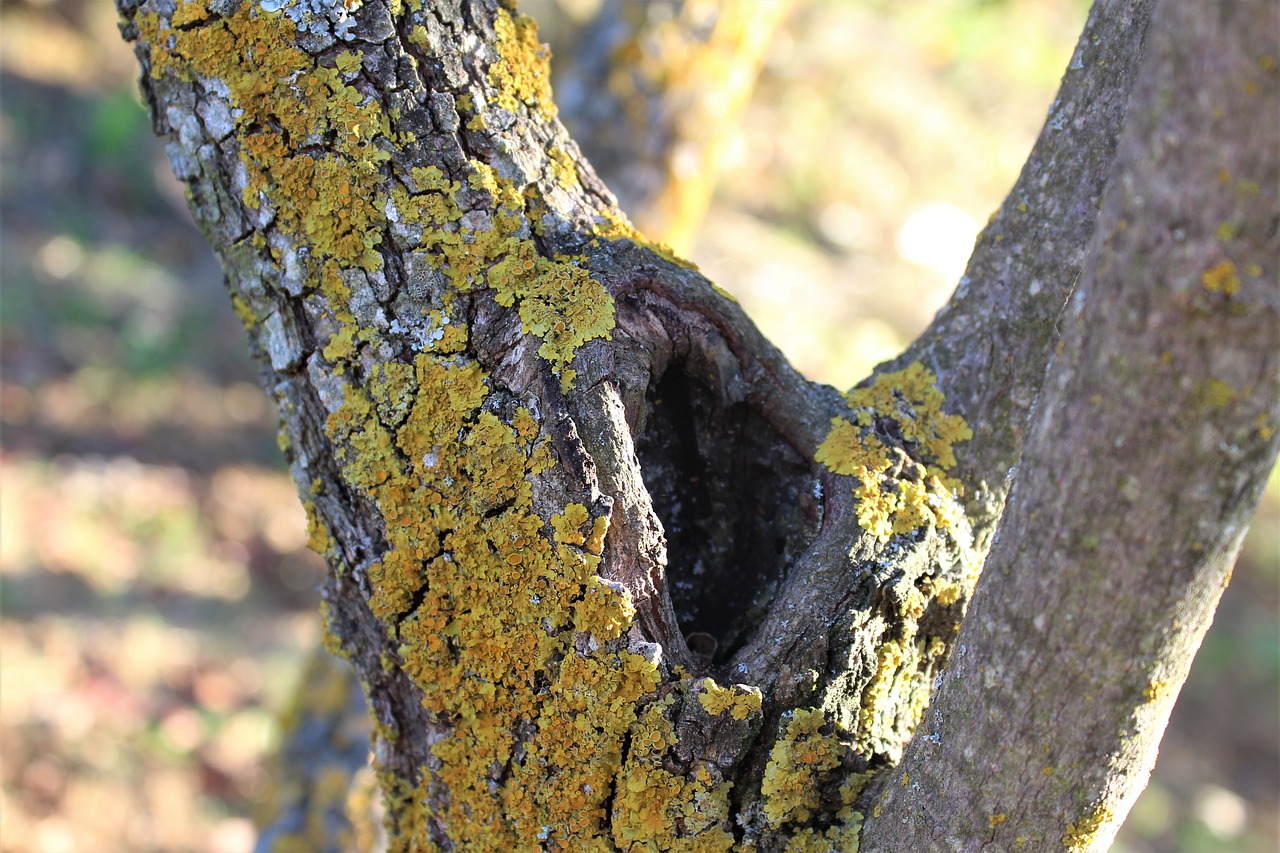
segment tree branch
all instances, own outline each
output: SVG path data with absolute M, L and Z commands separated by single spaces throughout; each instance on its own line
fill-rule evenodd
M 564 121 L 641 232 L 686 252 L 706 211 L 718 177 L 723 157 L 747 102 L 772 36 L 791 5 L 785 1 L 689 3 L 684 0 L 652 0 L 644 3 L 604 3 L 569 55 L 556 58 L 557 100 Z
M 1003 272 L 956 302 L 903 365 L 844 398 L 797 375 L 735 305 L 697 273 L 636 236 L 554 116 L 544 53 L 530 21 L 492 1 L 119 0 L 144 69 L 144 91 L 197 217 L 223 261 L 229 288 L 280 408 L 288 459 L 330 574 L 323 591 L 331 643 L 348 655 L 367 689 L 390 844 L 397 850 L 624 846 L 783 849 L 854 844 L 859 790 L 895 764 L 917 723 L 954 637 L 977 566 L 971 521 L 956 499 L 956 472 L 968 479 L 980 554 L 1005 488 L 999 430 L 974 420 L 976 451 L 957 468 L 954 446 L 969 430 L 958 416 L 1020 418 L 1041 380 L 1054 318 L 1073 275 L 1023 291 Z M 1037 234 L 1007 239 L 1036 273 L 1083 241 L 1103 179 L 1141 26 L 1116 36 L 1095 16 L 1091 30 L 1106 50 L 1081 52 L 1086 67 L 1119 64 L 1113 76 L 1084 74 L 1071 109 L 1109 104 L 1095 134 L 1077 117 L 1062 131 L 1091 152 L 1082 161 L 1047 136 L 1031 171 L 1075 200 L 1061 211 L 1027 186 L 1028 197 L 1059 213 Z M 1213 299 L 1238 293 L 1222 266 L 1212 267 Z M 1267 395 L 1240 396 L 1241 413 Z M 995 392 L 1017 378 L 1008 404 Z M 1036 318 L 1021 330 L 1014 309 Z
M 974 528 L 978 554 L 984 554 L 1008 491 L 1007 475 L 1021 456 L 1026 424 L 1060 334 L 1059 319 L 1081 270 L 1129 106 L 1129 97 L 1143 51 L 1151 0 L 1099 0 L 1093 6 L 1048 117 L 1019 178 L 977 242 L 966 271 L 949 303 L 902 355 L 880 370 L 893 370 L 917 360 L 934 370 L 950 410 L 960 414 L 973 426 L 974 438 L 959 448 L 956 476 L 966 486 L 965 505 Z
M 863 847 L 879 850 L 955 849 L 1105 850 L 1147 778 L 1169 713 L 1219 598 L 1280 443 L 1280 293 L 1277 289 L 1280 149 L 1275 143 L 1280 94 L 1275 47 L 1280 41 L 1280 9 L 1269 3 L 1200 4 L 1159 3 L 1098 233 L 1066 317 L 1064 344 L 1038 404 L 1010 504 L 939 691 L 863 833 Z

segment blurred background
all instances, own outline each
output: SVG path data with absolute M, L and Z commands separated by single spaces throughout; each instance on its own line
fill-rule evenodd
M 220 270 L 194 226 L 136 94 L 136 67 L 106 0 L 2 0 L 0 15 L 0 427 L 0 851 L 245 851 L 255 842 L 251 815 L 268 790 L 268 759 L 279 738 L 277 719 L 298 683 L 301 661 L 320 638 L 315 588 L 324 567 L 305 547 L 304 519 L 276 446 L 274 417 L 246 356 L 244 335 L 221 288 Z M 944 301 L 980 228 L 1012 182 L 1037 132 L 1088 8 L 1082 0 L 795 0 L 769 44 L 754 94 L 723 148 L 724 173 L 689 255 L 736 297 L 807 375 L 846 388 L 909 340 Z M 1273 475 L 1263 507 L 1172 719 L 1154 776 L 1122 833 L 1116 851 L 1276 851 L 1280 847 L 1280 484 Z M 599 0 L 525 2 L 557 54 L 572 55 L 575 28 L 598 11 Z

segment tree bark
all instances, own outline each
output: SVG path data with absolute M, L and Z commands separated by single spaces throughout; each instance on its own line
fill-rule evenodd
M 1036 408 L 1013 493 L 953 655 L 928 713 L 863 831 L 863 844 L 875 850 L 1106 850 L 1148 777 L 1170 712 L 1219 599 L 1276 454 L 1280 404 L 1280 251 L 1276 239 L 1280 218 L 1280 76 L 1274 51 L 1280 42 L 1280 8 L 1266 3 L 1201 4 L 1159 3 L 1112 182 L 1086 267 L 1063 321 L 1064 340 Z
M 283 443 L 330 574 L 323 591 L 330 642 L 356 666 L 373 709 L 375 763 L 392 849 L 849 849 L 911 738 L 953 642 L 1022 448 L 1022 429 L 1056 342 L 1055 327 L 1093 225 L 1147 23 L 1145 2 L 1097 6 L 1061 95 L 1014 200 L 978 249 L 968 283 L 912 351 L 846 395 L 805 381 L 710 282 L 633 231 L 555 117 L 545 58 L 532 23 L 500 3 L 294 0 L 120 0 L 126 37 L 137 40 L 146 98 L 197 216 L 224 264 L 229 289 L 281 409 Z M 1198 424 L 1250 415 L 1274 394 L 1274 382 L 1212 409 L 1163 409 Z M 1243 448 L 1241 483 L 1275 451 L 1270 420 L 1227 435 Z M 1252 309 L 1254 296 L 1218 265 L 1207 298 Z M 918 830 L 970 845 L 971 807 L 957 799 L 957 818 Z M 1229 381 L 1275 374 L 1267 355 L 1245 349 Z M 1162 495 L 1178 494 L 1199 469 L 1169 464 L 1153 482 Z M 1088 413 L 1089 402 L 1056 386 L 1038 411 Z M 884 801 L 872 831 L 884 833 L 914 805 Z M 1028 803 L 1027 819 L 1044 839 L 1069 839 Z M 1115 259 L 1154 265 L 1141 242 L 1116 246 Z M 1108 692 L 1109 712 L 1130 714 L 1141 697 Z M 1055 453 L 1078 452 L 1070 433 L 1043 438 Z M 1146 535 L 1142 527 L 1106 534 L 1128 548 Z M 1275 272 L 1274 244 L 1269 255 L 1237 259 Z M 1124 376 L 1129 394 L 1147 363 L 1133 361 Z M 1045 506 L 1088 505 L 1074 491 Z M 1047 611 L 1059 590 L 1042 588 L 1036 606 Z M 1142 433 L 1117 420 L 1111 438 Z M 1026 766 L 1001 767 L 1012 786 Z M 1185 347 L 1212 344 L 1195 331 Z M 1153 644 L 1165 626 L 1146 623 Z

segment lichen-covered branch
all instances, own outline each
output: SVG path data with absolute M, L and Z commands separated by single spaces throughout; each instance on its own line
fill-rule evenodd
M 329 647 L 350 659 L 368 697 L 388 844 L 393 850 L 818 850 L 855 848 L 863 818 L 913 736 L 956 635 L 1051 344 L 1051 333 L 1104 181 L 1145 20 L 1143 3 L 1100 5 L 1063 93 L 1068 124 L 1048 129 L 1023 180 L 1024 202 L 1041 213 L 1039 230 L 992 232 L 970 273 L 997 263 L 994 245 L 1003 243 L 1024 280 L 983 272 L 906 357 L 845 396 L 800 378 L 731 301 L 690 266 L 635 233 L 554 115 L 546 58 L 532 22 L 495 0 L 120 0 L 125 36 L 136 42 L 146 98 L 198 219 L 223 262 L 230 292 L 281 412 L 281 439 L 309 515 L 312 546 L 328 558 L 325 607 Z M 1239 284 L 1262 260 L 1228 254 L 1198 273 L 1207 314 L 1244 324 L 1253 291 Z M 1266 400 L 1231 366 L 1203 392 L 1231 418 Z M 1185 348 L 1169 345 L 1178 370 Z
M 385 848 L 378 789 L 369 759 L 369 723 L 363 693 L 349 665 L 318 646 L 306 661 L 292 704 L 282 721 L 287 738 L 275 758 L 271 788 L 256 820 L 261 829 L 256 850 L 376 850 Z
M 1065 339 L 1035 413 L 1009 507 L 940 690 L 864 831 L 864 846 L 879 850 L 1106 850 L 1146 779 L 1173 703 L 1212 615 L 1280 443 L 1280 251 L 1275 228 L 1280 219 L 1280 146 L 1274 144 L 1280 108 L 1280 8 L 1264 3 L 1203 4 L 1159 3 L 1097 237 L 1063 323 Z
M 577 37 L 573 52 L 556 58 L 557 98 L 566 125 L 642 232 L 686 252 L 709 205 L 723 161 L 774 34 L 790 6 L 789 0 L 763 0 L 743 3 L 736 0 L 651 0 L 641 3 L 607 2 Z
M 977 555 L 985 553 L 1008 491 L 1008 472 L 1019 462 L 1027 421 L 1060 335 L 1060 317 L 1080 274 L 1129 106 L 1129 96 L 1144 47 L 1151 0 L 1106 0 L 1093 6 L 1038 139 L 1014 187 L 979 238 L 957 290 L 926 331 L 900 356 L 883 369 L 896 369 L 917 360 L 934 370 L 951 409 L 971 423 L 975 435 L 958 456 L 957 477 L 969 486 L 963 501 L 975 531 Z
M 534 24 L 497 2 L 329 4 L 326 0 L 128 0 L 121 10 L 144 67 L 144 91 L 195 213 L 225 265 L 229 288 L 282 412 L 282 440 L 311 521 L 312 544 L 331 564 L 324 592 L 331 647 L 350 658 L 368 694 L 389 845 L 396 849 L 580 849 L 641 844 L 658 849 L 814 849 L 855 843 L 858 791 L 900 754 L 956 627 L 970 574 L 956 553 L 968 534 L 947 472 L 966 428 L 948 414 L 928 370 L 916 364 L 849 398 L 800 378 L 732 303 L 692 269 L 634 233 L 557 121 Z M 851 424 L 825 466 L 816 456 L 835 417 Z

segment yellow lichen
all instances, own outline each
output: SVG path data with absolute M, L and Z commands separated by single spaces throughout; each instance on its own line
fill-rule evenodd
M 1224 259 L 1206 270 L 1201 276 L 1201 284 L 1205 290 L 1211 293 L 1220 293 L 1227 297 L 1231 297 L 1238 293 L 1241 283 L 1235 264 L 1228 259 Z
M 936 376 L 916 361 L 903 370 L 880 376 L 869 386 L 852 390 L 845 396 L 854 419 L 832 418 L 830 433 L 816 451 L 815 458 L 834 473 L 855 476 L 859 482 L 855 487 L 857 520 L 863 529 L 884 542 L 893 534 L 908 533 L 927 525 L 949 528 L 959 516 L 954 500 L 960 484 L 945 475 L 956 463 L 953 444 L 973 437 L 962 417 L 943 413 L 943 397 L 936 385 Z M 900 439 L 901 447 L 890 447 L 873 430 L 890 421 Z
M 252 309 L 246 301 L 237 294 L 233 294 L 231 298 L 233 310 L 246 330 L 251 332 L 256 325 L 257 319 Z
M 603 213 L 600 221 L 594 226 L 594 233 L 600 238 L 610 240 L 627 240 L 650 250 L 669 262 L 686 269 L 697 270 L 697 265 L 679 255 L 667 244 L 649 239 L 618 212 L 610 210 Z
M 860 833 L 864 817 L 862 813 L 855 811 L 852 807 L 859 793 L 873 774 L 869 772 L 849 774 L 840 785 L 839 792 L 841 807 L 835 814 L 836 822 L 822 832 L 809 826 L 801 828 L 792 835 L 784 849 L 785 853 L 829 853 L 834 850 L 843 853 L 858 853 L 860 846 Z
M 732 849 L 734 838 L 725 827 L 729 812 L 728 793 L 731 785 L 721 777 L 719 769 L 710 764 L 699 764 L 691 777 L 681 777 L 672 773 L 663 765 L 667 752 L 676 742 L 674 731 L 664 712 L 671 706 L 674 697 L 669 696 L 645 707 L 631 728 L 631 747 L 618 782 L 619 795 L 615 802 L 612 818 L 614 841 L 626 849 L 701 851 L 720 853 Z
M 472 851 L 527 849 L 536 839 L 549 849 L 729 850 L 731 846 L 729 784 L 712 764 L 677 775 L 669 763 L 676 700 L 692 701 L 692 678 L 659 697 L 660 666 L 626 646 L 635 611 L 628 591 L 599 574 L 610 522 L 582 504 L 534 505 L 534 481 L 556 461 L 537 414 L 493 393 L 490 377 L 468 353 L 470 334 L 458 294 L 483 294 L 513 311 L 565 388 L 572 383 L 574 354 L 588 341 L 609 337 L 614 326 L 613 298 L 581 257 L 544 256 L 534 240 L 543 200 L 482 162 L 408 168 L 415 158 L 392 156 L 413 143 L 361 78 L 363 55 L 350 50 L 315 57 L 298 47 L 298 25 L 246 3 L 224 17 L 210 15 L 203 3 L 185 0 L 172 15 L 146 10 L 135 15 L 141 40 L 149 46 L 153 76 L 217 80 L 231 107 L 244 187 L 241 198 L 254 230 L 244 243 L 283 269 L 293 267 L 327 316 L 319 348 L 338 384 L 325 429 L 346 486 L 381 517 L 382 549 L 361 565 L 334 564 L 335 574 L 357 577 L 370 591 L 368 606 L 391 640 L 380 656 L 384 670 L 401 670 L 416 686 L 439 736 L 431 748 L 431 767 L 414 787 L 385 769 L 378 779 L 396 820 L 398 850 L 431 850 L 440 825 Z M 367 319 L 367 296 L 356 291 L 382 267 L 381 252 L 392 239 L 427 262 L 444 283 L 439 303 L 421 310 L 423 345 L 395 358 Z M 497 10 L 498 58 L 488 70 L 502 109 L 552 114 L 546 59 L 531 20 Z M 802 821 L 818 803 L 788 786 L 797 776 L 821 782 L 839 762 L 839 740 L 816 734 L 822 715 L 797 711 L 770 778 L 774 815 Z M 742 721 L 761 709 L 760 691 L 735 684 L 721 712 Z M 313 501 L 309 514 L 310 542 L 337 560 L 331 534 Z M 596 236 L 631 236 L 618 214 L 606 213 Z M 572 158 L 554 148 L 548 169 L 565 182 Z M 388 742 L 403 735 L 378 722 L 375 737 Z M 238 309 L 248 325 L 256 307 L 241 299 Z M 326 631 L 326 648 L 342 652 L 334 633 Z
M 1200 405 L 1212 411 L 1220 411 L 1238 400 L 1240 396 L 1239 392 L 1227 382 L 1216 378 L 1208 378 L 1200 381 L 1195 385 L 1194 394 L 1196 402 Z
M 927 676 L 930 667 L 938 665 L 945 654 L 946 646 L 939 638 L 915 641 L 889 640 L 881 644 L 877 652 L 877 668 L 863 694 L 859 711 L 857 739 L 860 749 L 867 752 L 887 752 L 894 756 L 900 751 L 903 738 L 916 728 L 930 695 L 931 685 Z
M 582 546 L 585 542 L 585 536 L 581 528 L 590 518 L 587 508 L 580 504 L 572 503 L 566 506 L 564 512 L 552 518 L 552 524 L 556 534 L 556 540 L 562 543 Z
M 543 257 L 532 240 L 521 236 L 527 213 L 523 195 L 511 182 L 496 175 L 487 165 L 473 160 L 468 180 L 468 189 L 488 194 L 499 205 L 487 229 L 425 229 L 421 238 L 424 247 L 440 253 L 441 267 L 457 290 L 465 293 L 487 283 L 500 306 L 517 308 L 524 332 L 542 339 L 537 353 L 552 365 L 565 391 L 572 386 L 575 373 L 569 366 L 577 350 L 588 340 L 609 338 L 615 323 L 613 300 L 606 290 L 576 259 Z M 413 195 L 404 190 L 393 191 L 392 200 L 401 223 L 439 226 L 462 219 L 457 197 L 461 188 L 457 181 L 449 181 L 435 166 L 413 170 L 413 182 L 422 195 Z
M 1113 819 L 1112 809 L 1100 804 L 1092 808 L 1090 812 L 1074 822 L 1069 824 L 1061 840 L 1067 850 L 1077 853 L 1090 849 L 1098 832 Z
M 1164 680 L 1151 680 L 1143 690 L 1143 698 L 1148 702 L 1155 702 L 1162 699 L 1168 694 L 1170 685 L 1168 681 Z
M 829 853 L 834 850 L 843 853 L 860 853 L 860 834 L 863 818 L 860 813 L 854 813 L 852 820 L 832 826 L 819 835 L 815 829 L 804 828 L 788 842 L 785 853 Z
M 480 407 L 488 392 L 483 373 L 474 365 L 448 363 L 424 353 L 415 360 L 414 381 L 397 380 L 412 397 L 403 426 L 392 430 L 378 417 L 376 403 L 352 389 L 328 426 L 335 440 L 355 450 L 344 458 L 344 476 L 352 485 L 367 490 L 387 520 L 388 550 L 368 574 L 375 589 L 370 608 L 394 630 L 404 671 L 423 689 L 426 710 L 453 722 L 453 732 L 434 746 L 440 777 L 451 790 L 450 805 L 438 817 L 476 849 L 516 849 L 549 826 L 562 846 L 600 835 L 609 823 L 602 806 L 622 757 L 623 740 L 635 716 L 635 702 L 657 685 L 657 670 L 647 659 L 607 644 L 620 637 L 635 613 L 624 590 L 596 576 L 583 527 L 602 536 L 582 505 L 570 504 L 557 518 L 555 541 L 542 533 L 545 522 L 533 513 L 530 480 L 551 461 L 531 413 L 518 409 L 510 424 Z M 515 727 L 524 718 L 535 729 L 499 797 L 489 788 L 488 769 L 512 762 Z M 589 652 L 574 645 L 574 634 L 589 634 L 604 644 Z M 379 391 L 388 401 L 396 395 L 393 381 Z M 425 837 L 405 839 L 407 847 L 427 846 Z M 544 678 L 548 689 L 534 688 Z
M 555 147 L 550 150 L 548 155 L 550 160 L 552 177 L 555 183 L 559 186 L 572 188 L 579 185 L 576 167 L 570 155 L 563 148 Z
M 343 51 L 327 66 L 296 46 L 296 25 L 286 17 L 255 14 L 246 7 L 230 17 L 209 19 L 202 4 L 181 3 L 175 17 L 203 24 L 182 29 L 148 11 L 136 17 L 142 39 L 151 45 L 153 76 L 174 72 L 189 79 L 194 75 L 222 80 L 230 93 L 245 178 L 243 201 L 250 210 L 269 206 L 276 224 L 307 247 L 311 264 L 378 270 L 388 201 L 401 223 L 422 226 L 421 248 L 439 252 L 452 285 L 462 293 L 484 283 L 485 271 L 522 242 L 517 233 L 525 226 L 525 200 L 520 188 L 496 179 L 486 163 L 470 163 L 469 188 L 490 193 L 498 209 L 488 228 L 457 228 L 463 213 L 457 198 L 463 186 L 434 166 L 412 168 L 410 188 L 394 183 L 385 195 L 383 170 L 396 146 L 409 141 L 409 135 L 393 133 L 390 117 L 377 102 L 346 81 L 357 76 L 362 55 Z M 541 258 L 536 272 L 515 295 L 525 330 L 543 339 L 539 350 L 569 387 L 574 376 L 568 365 L 581 343 L 611 334 L 614 305 L 601 284 L 573 263 Z M 497 24 L 501 59 L 490 72 L 508 97 L 551 107 L 545 57 L 537 46 L 535 24 L 499 9 Z M 332 363 L 353 358 L 355 349 L 354 319 L 346 309 L 352 294 L 326 269 L 321 290 L 338 313 L 339 327 L 323 351 Z
M 550 87 L 550 51 L 538 41 L 536 24 L 529 16 L 511 13 L 500 7 L 494 22 L 499 58 L 489 69 L 489 81 L 498 91 L 498 105 L 514 113 L 522 105 L 532 108 L 547 118 L 555 117 L 556 111 Z
M 363 53 L 359 51 L 346 51 L 335 57 L 335 66 L 339 71 L 345 75 L 350 75 L 360 71 Z
M 779 827 L 787 823 L 802 823 L 808 820 L 821 801 L 819 787 L 832 770 L 840 765 L 842 747 L 836 736 L 820 732 L 826 719 L 820 709 L 797 709 L 792 711 L 783 732 L 774 744 L 765 770 L 761 790 L 764 814 L 771 826 Z
M 727 713 L 735 720 L 745 721 L 749 715 L 760 710 L 762 703 L 762 695 L 758 688 L 741 685 L 733 685 L 727 688 L 719 686 L 712 678 L 707 678 L 703 682 L 698 698 L 701 705 L 710 715 L 717 716 Z
M 344 82 L 343 70 L 360 61 L 357 54 L 342 54 L 339 67 L 325 67 L 297 46 L 295 24 L 286 17 L 254 14 L 246 7 L 233 16 L 209 18 L 201 3 L 180 3 L 170 22 L 148 12 L 137 16 L 141 39 L 151 46 L 153 78 L 172 72 L 188 80 L 195 76 L 222 80 L 230 94 L 247 182 L 242 193 L 245 206 L 256 210 L 269 203 L 282 227 L 315 247 L 322 255 L 370 270 L 382 263 L 376 249 L 381 239 L 377 209 L 378 165 L 389 157 L 378 142 L 391 136 L 390 123 L 378 104 Z M 318 145 L 304 152 L 286 142 L 331 137 L 330 149 L 317 155 Z
M 920 583 L 920 590 L 923 595 L 935 601 L 941 606 L 948 607 L 956 603 L 964 592 L 961 585 L 952 581 L 944 580 L 934 577 L 926 577 Z
M 477 850 L 519 849 L 533 837 L 570 849 L 591 849 L 590 839 L 611 838 L 616 844 L 647 843 L 658 849 L 729 850 L 727 783 L 714 768 L 701 768 L 691 777 L 676 776 L 661 761 L 674 741 L 666 700 L 651 703 L 638 714 L 638 700 L 655 690 L 659 675 L 653 662 L 617 646 L 635 614 L 626 591 L 594 573 L 609 524 L 574 502 L 545 522 L 533 512 L 529 480 L 551 460 L 535 417 L 518 408 L 508 422 L 483 409 L 487 377 L 475 366 L 420 353 L 411 372 L 390 370 L 367 397 L 352 389 L 328 425 L 333 438 L 353 451 L 342 456 L 347 482 L 368 492 L 387 520 L 389 550 L 368 573 L 375 590 L 370 606 L 395 631 L 403 670 L 423 689 L 426 709 L 453 722 L 453 732 L 433 747 L 439 777 L 450 789 L 449 807 L 435 816 Z M 426 820 L 407 823 L 406 849 L 429 848 Z M 535 733 L 523 744 L 524 759 L 515 760 L 514 729 L 526 719 Z M 392 789 L 392 798 L 421 803 L 427 792 Z M 511 774 L 495 789 L 489 769 L 510 764 Z M 602 807 L 619 778 L 612 814 Z M 584 647 L 573 638 L 585 635 L 596 641 Z

